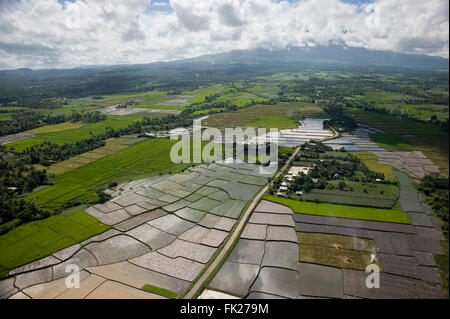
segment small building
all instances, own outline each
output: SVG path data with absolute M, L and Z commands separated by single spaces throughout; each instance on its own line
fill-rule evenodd
M 279 189 L 280 192 L 284 192 L 288 191 L 288 187 L 284 186 L 281 186 Z
M 294 175 L 297 176 L 301 174 L 302 173 L 306 175 L 310 174 L 309 173 L 313 168 L 314 167 L 298 166 L 292 166 L 289 171 L 288 174 Z
M 303 191 L 297 191 L 296 194 L 299 195 L 303 195 Z
M 288 174 L 289 175 L 285 175 L 285 180 L 289 181 L 293 181 L 294 179 L 294 177 L 293 176 Z

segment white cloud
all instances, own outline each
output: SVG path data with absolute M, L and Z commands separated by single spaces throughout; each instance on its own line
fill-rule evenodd
M 141 0 L 89 0 L 60 3 L 56 0 L 36 0 L 0 1 L 0 68 L 35 67 L 68 67 L 97 64 L 140 63 L 164 61 L 238 49 L 268 48 L 277 49 L 291 45 L 306 46 L 304 45 L 338 43 L 372 49 L 393 50 L 398 52 L 430 54 L 448 57 L 449 45 L 448 0 L 380 0 L 359 6 L 335 0 L 301 0 L 291 3 L 287 1 L 253 0 L 171 0 L 166 4 L 161 1 Z M 166 10 L 159 9 L 165 7 L 172 9 Z

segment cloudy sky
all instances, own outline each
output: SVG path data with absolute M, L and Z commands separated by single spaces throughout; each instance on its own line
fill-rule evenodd
M 147 63 L 157 61 L 165 61 L 239 49 L 252 49 L 256 48 L 279 49 L 288 46 L 306 46 L 338 44 L 408 53 L 418 53 L 449 57 L 449 0 L 276 0 L 41 0 L 0 0 L 0 69 L 9 69 L 23 67 L 35 68 L 71 67 L 99 64 Z

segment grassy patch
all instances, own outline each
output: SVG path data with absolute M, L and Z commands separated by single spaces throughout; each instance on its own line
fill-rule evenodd
M 178 294 L 169 290 L 151 285 L 147 285 L 149 284 L 142 286 L 142 290 L 152 293 L 158 294 L 169 298 L 173 298 L 173 299 L 178 297 Z
M 369 252 L 361 252 L 352 250 L 338 249 L 331 247 L 325 247 L 299 244 L 300 255 L 299 260 L 302 262 L 318 264 L 340 268 L 344 268 L 360 270 L 365 270 L 366 266 L 370 264 L 371 257 Z
M 419 149 L 404 137 L 398 136 L 394 134 L 384 133 L 378 133 L 376 134 L 369 134 L 370 138 L 371 138 L 376 142 L 378 146 L 383 148 L 389 151 L 415 151 Z
M 351 154 L 356 156 L 361 159 L 366 166 L 372 171 L 377 172 L 384 174 L 386 180 L 391 181 L 396 181 L 396 178 L 393 170 L 392 167 L 386 164 L 378 164 L 376 155 L 370 152 L 352 152 Z
M 59 215 L 50 217 L 46 219 L 21 225 L 4 235 L 0 236 L 0 269 L 9 270 L 49 255 L 57 251 L 80 242 L 86 239 L 103 232 L 110 228 L 83 211 L 79 211 L 68 216 Z
M 326 234 L 302 233 L 298 233 L 299 243 L 299 260 L 303 262 L 313 263 L 331 266 L 335 267 L 361 270 L 365 270 L 366 266 L 371 263 L 371 252 L 375 252 L 375 241 L 367 239 L 357 238 L 345 236 Z M 381 270 L 381 266 L 378 261 L 377 264 Z
M 245 123 L 246 126 L 265 128 L 270 131 L 270 128 L 285 129 L 295 128 L 298 127 L 299 123 L 297 120 L 290 118 L 273 116 L 262 116 L 261 118 L 255 121 L 251 122 Z
M 329 204 L 321 204 L 309 202 L 304 202 L 271 196 L 265 196 L 264 199 L 281 204 L 292 208 L 295 213 L 345 218 L 365 220 L 399 223 L 410 224 L 410 220 L 408 216 L 405 212 L 400 210 L 371 208 Z
M 84 123 L 78 122 L 74 123 L 70 122 L 66 122 L 62 123 L 53 125 L 46 125 L 32 130 L 26 131 L 29 133 L 36 134 L 51 133 L 64 131 L 66 130 L 77 129 L 85 125 Z
M 397 201 L 398 197 L 397 195 L 388 195 L 372 193 L 363 193 L 347 191 L 333 190 L 321 190 L 315 189 L 310 192 L 303 195 L 303 198 L 308 201 L 314 202 L 329 203 L 344 205 L 348 205 L 370 207 L 389 209 L 391 209 Z
M 278 153 L 281 154 L 287 155 L 290 156 L 294 153 L 295 149 L 293 148 L 283 147 L 279 147 L 278 149 Z

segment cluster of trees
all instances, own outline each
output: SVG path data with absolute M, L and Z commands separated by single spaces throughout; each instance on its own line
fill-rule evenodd
M 437 174 L 430 174 L 425 176 L 421 184 L 416 185 L 418 186 L 416 187 L 428 197 L 426 201 L 432 208 L 437 217 L 442 220 L 442 228 L 444 235 L 448 242 L 449 228 L 448 222 L 449 220 L 449 178 L 445 178 Z
M 34 202 L 27 201 L 18 197 L 20 195 L 24 193 L 29 192 L 38 186 L 46 184 L 48 180 L 46 172 L 37 170 L 32 166 L 27 165 L 24 161 L 14 158 L 0 158 L 0 225 L 18 218 L 17 223 L 40 219 L 48 217 L 50 214 L 48 211 L 40 209 Z M 1 147 L 0 151 L 4 151 L 4 147 Z M 3 229 L 4 232 L 9 229 Z
M 69 117 L 71 122 L 95 123 L 101 121 L 106 120 L 107 116 L 97 111 L 93 111 L 95 112 L 76 113 L 72 113 Z
M 3 226 L 1 227 L 0 234 L 6 233 L 14 227 L 26 222 L 37 220 L 44 219 L 52 215 L 48 210 L 44 210 L 39 207 L 33 202 L 18 198 L 14 196 L 7 193 L 0 193 L 0 225 L 3 225 L 14 220 L 14 223 L 7 227 Z
M 65 104 L 59 98 L 55 98 L 47 97 L 49 98 L 29 97 L 23 97 L 23 96 L 18 98 L 16 102 L 16 106 L 20 107 L 38 109 L 42 108 L 53 109 L 61 107 L 62 104 Z
M 23 157 L 24 161 L 29 164 L 40 164 L 45 166 L 49 166 L 53 163 L 62 161 L 83 153 L 96 149 L 105 145 L 104 136 L 95 136 L 90 138 L 81 140 L 74 143 L 67 143 L 60 145 L 47 141 L 45 141 L 38 145 L 30 147 L 19 153 L 18 154 Z
M 217 94 L 213 94 L 205 97 L 205 102 L 210 103 L 211 103 L 221 96 L 221 94 L 219 93 L 215 93 Z
M 331 127 L 337 128 L 341 131 L 347 132 L 351 131 L 357 127 L 357 122 L 353 119 L 347 116 L 344 109 L 342 105 L 336 104 L 329 104 L 327 103 L 324 107 L 325 112 L 329 115 L 331 119 L 324 121 L 323 126 L 325 130 Z
M 0 121 L 0 136 L 8 135 L 17 133 L 33 129 L 44 125 L 51 124 L 58 124 L 66 121 L 66 117 L 63 115 L 53 116 L 40 114 L 36 112 L 26 111 L 22 112 L 17 112 L 12 115 L 12 120 Z
M 359 158 L 344 151 L 340 153 L 345 153 L 346 157 L 338 156 L 334 153 L 323 153 L 334 151 L 330 147 L 318 142 L 302 144 L 300 155 L 296 155 L 295 162 L 304 162 L 300 165 L 310 165 L 312 168 L 308 174 L 300 173 L 289 185 L 289 192 L 293 192 L 302 191 L 307 193 L 314 189 L 338 189 L 344 191 L 353 191 L 347 182 L 374 183 L 379 179 L 379 183 L 391 184 L 392 182 L 386 181 L 385 176 L 381 173 L 371 171 Z M 281 177 L 274 181 L 274 187 L 270 190 L 273 195 L 283 181 Z M 283 154 L 283 158 L 288 157 Z
M 48 179 L 45 171 L 36 170 L 33 166 L 28 165 L 25 161 L 18 159 L 0 158 L 0 177 L 1 185 L 7 189 L 11 187 L 14 192 L 24 193 L 23 192 L 31 192 L 35 187 L 42 185 L 46 183 Z

